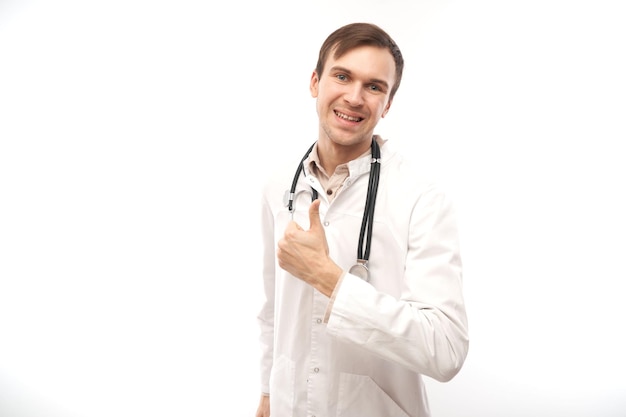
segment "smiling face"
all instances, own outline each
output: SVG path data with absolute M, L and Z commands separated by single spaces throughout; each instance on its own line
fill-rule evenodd
M 324 66 L 324 70 L 321 76 L 314 71 L 311 78 L 310 89 L 312 96 L 317 99 L 317 111 L 319 119 L 319 131 L 318 146 L 319 152 L 328 154 L 340 159 L 339 163 L 343 163 L 355 158 L 367 150 L 370 145 L 374 130 L 380 119 L 386 115 L 391 104 L 390 91 L 395 81 L 395 65 L 393 57 L 387 49 L 374 46 L 360 46 L 349 51 L 337 58 L 330 54 Z

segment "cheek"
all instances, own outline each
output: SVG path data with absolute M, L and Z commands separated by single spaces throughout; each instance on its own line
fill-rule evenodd
M 324 107 L 327 107 L 331 105 L 333 101 L 333 97 L 332 92 L 327 88 L 318 88 L 316 97 L 317 101 L 317 105 L 318 109 L 320 109 Z
M 345 88 L 332 82 L 326 82 L 317 84 L 317 98 L 327 103 L 331 103 L 341 98 L 345 93 Z

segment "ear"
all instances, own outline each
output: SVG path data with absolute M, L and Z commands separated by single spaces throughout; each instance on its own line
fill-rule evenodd
M 315 99 L 318 95 L 319 82 L 319 78 L 316 71 L 314 70 L 311 76 L 310 84 L 310 88 L 311 96 Z
M 394 100 L 390 99 L 387 104 L 383 112 L 382 113 L 381 118 L 384 118 L 388 112 L 392 103 L 392 101 Z

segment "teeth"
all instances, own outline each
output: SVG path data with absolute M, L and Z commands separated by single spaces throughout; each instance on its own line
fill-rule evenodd
M 362 118 L 357 117 L 353 117 L 337 112 L 335 112 L 337 116 L 345 120 L 351 121 L 358 122 L 362 120 Z

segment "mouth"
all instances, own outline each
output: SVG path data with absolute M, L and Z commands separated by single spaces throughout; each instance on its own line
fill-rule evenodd
M 351 116 L 340 112 L 336 110 L 334 110 L 335 115 L 340 118 L 347 121 L 354 122 L 360 122 L 364 119 L 361 117 Z

